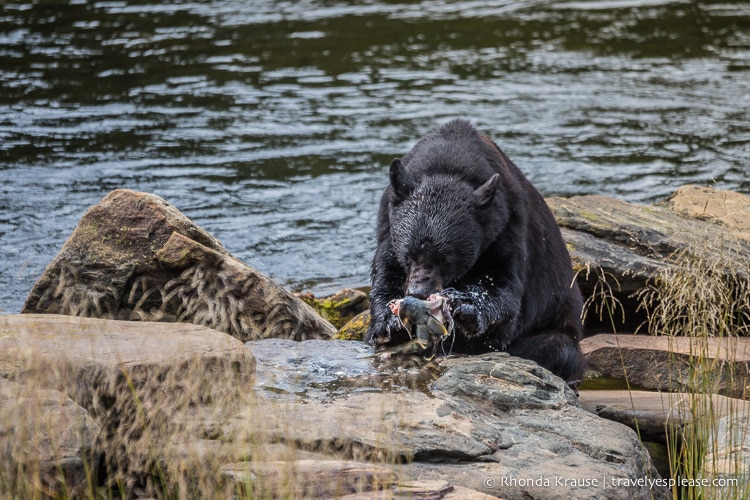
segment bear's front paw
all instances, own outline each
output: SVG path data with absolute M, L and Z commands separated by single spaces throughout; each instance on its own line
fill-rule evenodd
M 479 312 L 475 305 L 465 302 L 454 308 L 452 314 L 456 326 L 466 337 L 472 337 L 480 334 L 479 329 Z
M 369 341 L 376 346 L 386 344 L 392 341 L 393 337 L 397 337 L 397 334 L 404 331 L 402 323 L 398 319 L 398 317 L 390 313 L 390 312 L 377 322 L 377 325 L 372 330 L 372 335 Z

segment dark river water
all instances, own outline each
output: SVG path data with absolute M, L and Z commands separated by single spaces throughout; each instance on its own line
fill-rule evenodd
M 686 182 L 750 192 L 750 2 L 716 2 L 633 0 L 549 2 L 545 1 L 246 0 L 184 1 L 6 1 L 0 2 L 0 313 L 17 313 L 35 280 L 61 247 L 85 210 L 113 189 L 122 187 L 159 194 L 220 239 L 233 254 L 293 289 L 325 294 L 347 286 L 366 286 L 374 241 L 375 212 L 391 157 L 404 154 L 420 136 L 453 117 L 468 117 L 507 152 L 544 195 L 608 194 L 638 203 L 658 201 Z

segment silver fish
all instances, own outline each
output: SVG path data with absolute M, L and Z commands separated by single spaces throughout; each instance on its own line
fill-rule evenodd
M 389 308 L 409 334 L 410 338 L 416 337 L 415 342 L 425 350 L 432 348 L 430 359 L 434 356 L 438 344 L 452 333 L 454 325 L 447 299 L 439 294 L 433 294 L 426 300 L 422 300 L 409 296 L 389 302 Z

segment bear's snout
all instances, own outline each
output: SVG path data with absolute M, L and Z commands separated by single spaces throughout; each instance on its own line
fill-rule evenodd
M 416 267 L 411 270 L 407 279 L 405 290 L 405 296 L 412 296 L 425 301 L 431 295 L 442 291 L 442 281 L 434 270 L 421 267 Z

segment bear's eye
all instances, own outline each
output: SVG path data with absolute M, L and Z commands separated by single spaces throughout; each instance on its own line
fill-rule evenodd
M 449 265 L 452 261 L 452 255 L 448 252 L 438 252 L 435 258 L 435 262 L 437 266 L 442 267 Z

